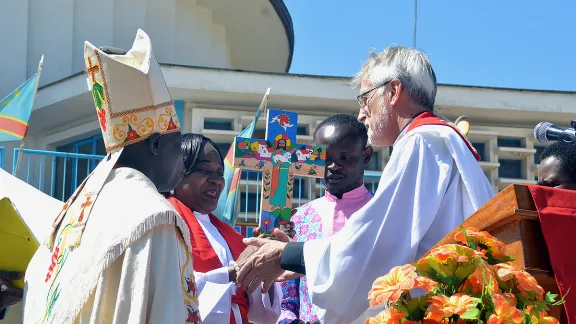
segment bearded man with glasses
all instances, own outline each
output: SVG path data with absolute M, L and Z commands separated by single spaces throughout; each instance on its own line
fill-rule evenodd
M 329 238 L 304 242 L 284 242 L 255 238 L 248 240 L 249 244 L 260 247 L 238 273 L 238 280 L 248 292 L 257 288 L 261 279 L 268 288 L 274 279 L 292 278 L 300 274 L 306 274 L 308 290 L 312 303 L 326 310 L 323 323 L 363 323 L 366 317 L 374 314 L 372 309 L 368 311 L 367 294 L 376 278 L 387 273 L 393 267 L 413 262 L 494 196 L 494 191 L 477 161 L 479 157 L 473 147 L 455 127 L 433 113 L 437 86 L 435 74 L 426 56 L 417 50 L 404 47 L 390 47 L 378 54 L 373 54 L 353 80 L 353 85 L 360 88 L 358 99 L 360 106 L 358 120 L 368 128 L 369 142 L 375 146 L 393 146 L 394 150 L 382 174 L 378 189 L 371 201 L 353 215 L 340 231 Z

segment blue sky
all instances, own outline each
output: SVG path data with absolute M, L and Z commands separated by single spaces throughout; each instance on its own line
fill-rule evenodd
M 472 1 L 468 0 L 419 0 L 418 9 L 417 47 L 429 56 L 440 83 L 516 88 L 576 91 L 576 0 L 499 0 Z M 352 76 L 367 58 L 368 49 L 374 48 L 379 51 L 390 44 L 413 46 L 414 0 L 284 0 L 292 16 L 295 32 L 295 51 L 290 72 L 295 73 L 338 76 Z

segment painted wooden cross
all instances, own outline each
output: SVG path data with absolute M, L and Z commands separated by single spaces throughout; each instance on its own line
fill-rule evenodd
M 301 145 L 296 143 L 297 125 L 297 113 L 275 110 L 268 110 L 267 115 L 266 140 L 237 137 L 234 143 L 234 167 L 251 170 L 257 170 L 262 172 L 262 191 L 260 211 L 260 227 L 263 233 L 269 234 L 274 227 L 285 228 L 290 221 L 291 215 L 294 179 L 295 175 L 318 178 L 323 178 L 326 155 L 326 148 L 321 146 Z

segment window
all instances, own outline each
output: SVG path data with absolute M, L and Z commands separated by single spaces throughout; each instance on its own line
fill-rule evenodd
M 234 121 L 230 120 L 206 119 L 205 117 L 204 122 L 204 129 L 219 130 L 233 130 L 233 122 Z
M 260 171 L 254 170 L 242 170 L 241 173 L 241 177 L 240 175 L 241 182 L 238 186 L 246 185 L 246 181 L 260 181 L 262 180 L 261 173 Z M 260 183 L 257 184 L 260 185 Z
M 251 137 L 251 138 L 260 139 L 265 139 L 266 135 L 266 133 L 265 129 L 255 129 Z
M 225 158 L 228 153 L 229 150 L 232 144 L 230 143 L 215 143 L 217 148 L 224 158 Z
M 234 230 L 238 232 L 238 233 L 242 233 L 242 227 L 240 226 L 234 226 L 234 228 L 233 226 Z
M 252 226 L 246 226 L 246 238 L 250 238 L 253 237 L 253 229 L 256 227 Z
M 364 185 L 367 189 L 369 191 L 374 194 L 376 191 L 377 190 L 380 178 L 374 177 L 365 177 L 364 180 Z
M 380 152 L 376 151 L 374 151 L 372 155 L 371 160 L 365 166 L 365 170 L 375 171 L 379 171 L 380 169 Z
M 535 146 L 536 152 L 534 156 L 534 163 L 536 164 L 540 164 L 541 160 L 540 157 L 542 153 L 546 147 L 547 146 Z
M 258 205 L 259 201 L 256 193 L 255 192 L 251 192 L 247 194 L 246 192 L 241 192 L 240 195 L 240 212 L 246 213 L 247 212 L 253 213 L 257 212 L 259 206 Z
M 60 157 L 56 159 L 55 167 L 56 171 L 56 178 L 51 180 L 54 187 L 55 197 L 60 199 L 67 200 L 75 190 L 80 183 L 93 171 L 101 159 L 92 157 L 70 157 L 64 158 Z M 106 152 L 103 140 L 102 135 L 97 135 L 86 139 L 61 146 L 56 149 L 59 152 L 79 154 L 105 156 Z
M 307 188 L 306 183 L 304 179 L 300 177 L 296 178 L 295 176 L 294 180 L 293 191 L 293 200 L 295 200 L 299 198 L 307 198 Z
M 498 176 L 502 178 L 522 179 L 522 160 L 499 159 L 500 166 L 498 170 Z
M 523 147 L 521 139 L 509 138 L 498 138 L 497 143 L 498 146 L 503 147 L 514 147 L 519 148 Z
M 299 124 L 298 126 L 297 124 L 297 135 L 308 135 L 308 127 L 307 125 L 303 125 Z
M 484 148 L 486 147 L 485 143 L 481 142 L 473 142 L 472 145 L 476 150 L 481 159 L 481 161 L 487 161 L 486 157 L 485 156 L 486 149 Z

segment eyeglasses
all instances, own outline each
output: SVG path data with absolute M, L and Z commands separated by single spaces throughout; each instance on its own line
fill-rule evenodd
M 360 106 L 362 108 L 366 107 L 368 98 L 367 95 L 375 90 L 385 86 L 392 81 L 390 80 L 391 81 L 386 81 L 386 82 L 367 91 L 357 96 L 357 99 Z

